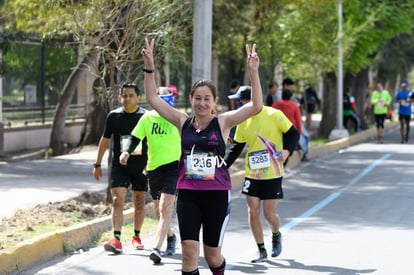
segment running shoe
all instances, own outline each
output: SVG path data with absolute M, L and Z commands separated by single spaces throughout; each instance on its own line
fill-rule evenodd
M 114 238 L 115 239 L 109 240 L 106 244 L 105 242 L 104 247 L 105 251 L 112 252 L 115 254 L 118 254 L 122 253 L 122 245 L 120 241 L 118 239 Z
M 153 249 L 149 257 L 150 257 L 150 261 L 151 260 L 155 263 L 153 264 L 158 264 L 160 263 L 162 258 L 159 249 L 155 248 L 153 248 Z
M 279 256 L 282 250 L 281 233 L 279 233 L 279 235 L 275 237 L 273 235 L 272 240 L 272 252 L 271 256 L 274 257 L 275 257 Z
M 255 263 L 259 263 L 267 260 L 267 251 L 264 249 L 260 249 L 259 252 L 259 257 L 256 259 L 254 259 L 250 262 Z
M 174 233 L 171 237 L 167 237 L 167 246 L 166 251 L 165 251 L 167 255 L 174 255 L 176 251 L 176 236 Z
M 131 241 L 132 245 L 135 249 L 140 250 L 144 249 L 144 246 L 141 241 L 140 237 L 136 236 L 134 236 Z

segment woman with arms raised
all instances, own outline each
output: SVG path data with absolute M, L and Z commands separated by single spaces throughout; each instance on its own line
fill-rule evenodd
M 181 134 L 181 141 L 182 153 L 179 164 L 179 176 L 177 184 L 177 212 L 182 248 L 182 275 L 190 274 L 195 275 L 199 274 L 198 267 L 198 259 L 200 251 L 199 236 L 201 226 L 203 230 L 203 246 L 205 259 L 213 275 L 224 274 L 225 266 L 225 260 L 221 252 L 221 248 L 225 230 L 229 218 L 230 208 L 230 198 L 231 182 L 229 173 L 224 161 L 226 142 L 231 128 L 261 111 L 263 106 L 262 91 L 258 72 L 260 60 L 256 52 L 256 44 L 251 47 L 246 44 L 247 64 L 252 90 L 251 102 L 238 109 L 215 115 L 214 111 L 218 100 L 216 88 L 211 80 L 199 80 L 193 84 L 189 98 L 194 115 L 190 116 L 170 106 L 158 96 L 154 75 L 154 63 L 153 56 L 154 40 L 145 39 L 145 48 L 142 52 L 145 68 L 144 86 L 147 100 L 152 107 L 166 119 L 176 126 Z

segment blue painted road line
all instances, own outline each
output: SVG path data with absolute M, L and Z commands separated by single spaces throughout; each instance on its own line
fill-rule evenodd
M 358 175 L 354 178 L 346 185 L 337 191 L 333 193 L 323 200 L 287 224 L 281 227 L 280 231 L 284 232 L 288 231 L 301 223 L 313 215 L 338 197 L 357 183 L 369 173 L 377 166 L 391 156 L 391 154 L 385 154 L 379 159 L 374 162 L 366 168 Z
M 375 161 L 367 167 L 359 174 L 355 177 L 347 184 L 321 201 L 317 204 L 309 209 L 299 216 L 284 226 L 281 227 L 280 230 L 283 234 L 288 231 L 300 224 L 326 206 L 357 183 L 373 170 L 377 166 L 387 159 L 391 157 L 390 153 L 384 155 L 380 158 Z M 236 262 L 229 261 L 226 266 L 226 270 L 230 270 L 234 268 Z M 242 256 L 243 258 L 249 256 L 247 254 Z

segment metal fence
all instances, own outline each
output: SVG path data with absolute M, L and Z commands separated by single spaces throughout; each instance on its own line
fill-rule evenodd
M 38 106 L 25 106 L 3 107 L 3 125 L 11 127 L 14 126 L 30 125 L 35 124 L 40 124 L 53 121 L 56 109 L 56 105 L 44 106 L 46 107 Z M 86 104 L 71 104 L 68 109 L 67 118 L 69 120 L 83 119 L 86 115 Z M 188 112 L 190 108 L 189 103 L 184 101 L 177 101 L 175 105 L 176 108 L 185 111 L 183 112 Z M 139 105 L 149 110 L 152 109 L 147 102 L 141 102 Z
M 7 126 L 17 126 L 33 124 L 40 124 L 53 121 L 55 113 L 56 106 L 48 106 L 44 107 L 40 106 L 19 106 L 17 107 L 3 107 L 3 124 Z M 69 107 L 67 117 L 69 119 L 76 119 L 85 117 L 86 109 L 85 111 L 86 106 L 83 104 L 71 104 Z

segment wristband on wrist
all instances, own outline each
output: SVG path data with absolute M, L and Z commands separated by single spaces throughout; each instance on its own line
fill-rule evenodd
M 95 163 L 93 165 L 94 168 L 100 168 L 101 166 L 101 164 Z
M 152 69 L 149 69 L 143 68 L 143 71 L 146 73 L 153 73 L 154 71 L 154 69 L 150 70 Z

